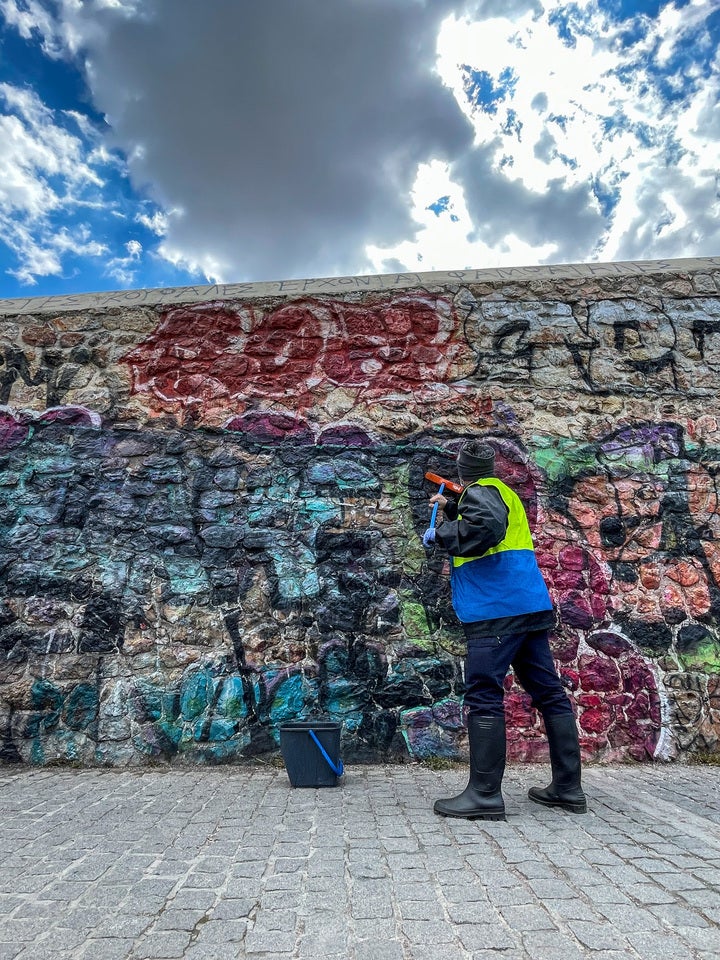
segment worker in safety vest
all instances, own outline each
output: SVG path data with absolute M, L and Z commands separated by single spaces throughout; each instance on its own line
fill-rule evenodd
M 547 788 L 530 788 L 529 798 L 538 803 L 584 814 L 588 807 L 581 786 L 581 764 L 577 730 L 572 707 L 559 678 L 549 648 L 548 633 L 555 623 L 554 607 L 537 563 L 525 509 L 516 493 L 494 475 L 495 453 L 491 445 L 475 439 L 464 445 L 457 457 L 458 473 L 464 489 L 456 502 L 439 493 L 430 498 L 430 505 L 439 504 L 444 514 L 444 522 L 425 531 L 423 545 L 438 544 L 450 553 L 452 603 L 466 635 L 465 688 L 470 759 L 470 783 L 459 796 L 436 801 L 434 811 L 442 816 L 495 820 L 506 819 L 501 787 L 506 758 L 506 738 L 504 704 L 504 680 L 510 666 L 543 717 L 550 749 L 552 781 Z

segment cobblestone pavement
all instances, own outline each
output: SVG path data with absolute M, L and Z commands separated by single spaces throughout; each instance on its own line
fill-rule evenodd
M 0 960 L 103 960 L 269 958 L 288 960 L 558 960 L 630 958 L 716 960 L 720 955 L 720 772 L 716 767 L 678 766 L 588 767 L 584 779 L 591 806 L 586 817 L 549 810 L 526 801 L 527 786 L 545 781 L 546 768 L 512 767 L 506 778 L 507 823 L 446 820 L 432 815 L 431 800 L 465 786 L 463 768 L 436 772 L 420 766 L 350 767 L 341 788 L 320 790 L 291 789 L 284 770 L 257 766 L 144 772 L 0 768 Z

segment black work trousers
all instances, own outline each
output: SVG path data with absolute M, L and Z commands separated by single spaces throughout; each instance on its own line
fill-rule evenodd
M 465 704 L 470 714 L 497 717 L 504 717 L 504 680 L 511 665 L 522 688 L 531 696 L 533 706 L 545 716 L 573 713 L 571 704 L 556 671 L 549 645 L 547 630 L 533 630 L 507 635 L 469 638 L 465 666 Z

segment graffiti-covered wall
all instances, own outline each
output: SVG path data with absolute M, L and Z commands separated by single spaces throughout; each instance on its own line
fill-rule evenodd
M 461 633 L 450 606 L 447 557 L 424 549 L 420 538 L 428 522 L 429 470 L 450 477 L 459 444 L 483 436 L 496 447 L 498 474 L 519 492 L 528 509 L 539 559 L 559 614 L 552 649 L 577 713 L 584 754 L 599 760 L 674 758 L 720 751 L 720 405 L 720 263 L 720 259 L 352 278 L 0 302 L 0 761 L 124 765 L 158 761 L 226 762 L 276 751 L 282 721 L 319 715 L 343 721 L 344 757 L 349 761 L 463 756 Z M 525 694 L 507 677 L 510 755 L 521 760 L 546 756 L 541 724 Z

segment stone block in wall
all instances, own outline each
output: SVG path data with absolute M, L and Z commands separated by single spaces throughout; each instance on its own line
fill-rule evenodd
M 0 383 L 0 760 L 113 764 L 229 762 L 277 749 L 278 722 L 321 709 L 342 721 L 346 756 L 363 760 L 463 754 L 459 629 L 452 617 L 446 571 L 420 544 L 428 513 L 424 469 L 453 470 L 458 444 L 473 434 L 495 443 L 500 470 L 526 501 L 543 570 L 561 618 L 552 649 L 577 711 L 586 755 L 612 760 L 718 750 L 720 591 L 717 394 L 718 272 L 629 275 L 619 270 L 609 275 L 453 282 L 418 290 L 268 298 L 143 309 L 99 307 L 8 319 L 0 342 L 6 362 Z M 542 729 L 522 690 L 509 682 L 510 757 L 531 761 L 545 755 Z M 175 336 L 189 316 L 199 362 Z

